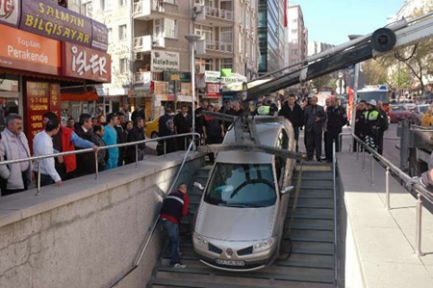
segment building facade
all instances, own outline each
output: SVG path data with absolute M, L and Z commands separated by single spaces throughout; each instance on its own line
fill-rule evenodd
M 203 41 L 196 46 L 195 68 L 198 79 L 197 86 L 200 98 L 208 98 L 220 103 L 219 87 L 226 78 L 220 77 L 207 86 L 206 74 L 214 75 L 223 69 L 230 70 L 233 75 L 251 78 L 257 74 L 259 57 L 257 23 L 258 0 L 137 0 L 81 0 L 81 12 L 106 24 L 109 29 L 109 52 L 112 56 L 112 84 L 104 85 L 101 91 L 106 98 L 121 102 L 110 108 L 114 110 L 120 103 L 128 101 L 134 106 L 145 105 L 148 115 L 161 113 L 159 107 L 169 104 L 175 107 L 184 102 L 191 102 L 190 48 L 185 36 L 191 33 L 202 36 Z
M 335 47 L 335 45 L 321 42 L 315 41 L 309 41 L 308 44 L 307 55 L 310 56 L 320 53 L 331 48 Z
M 285 0 L 259 0 L 258 5 L 258 33 L 260 54 L 259 63 L 259 74 L 263 74 L 277 70 L 283 67 L 286 62 L 286 47 L 287 40 L 285 34 L 284 20 Z
M 291 65 L 303 61 L 307 57 L 308 45 L 308 31 L 305 25 L 302 10 L 300 5 L 295 5 L 287 7 L 288 23 L 287 35 L 288 45 L 288 64 Z

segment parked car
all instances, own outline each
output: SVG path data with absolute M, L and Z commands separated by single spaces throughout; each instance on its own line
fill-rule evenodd
M 290 192 L 294 188 L 290 186 L 295 162 L 291 159 L 284 158 L 261 152 L 241 151 L 223 151 L 218 154 L 200 203 L 195 221 L 193 235 L 193 246 L 202 263 L 216 269 L 228 271 L 251 271 L 263 268 L 272 263 L 279 254 L 282 240 Z M 256 131 L 262 145 L 294 151 L 295 147 L 293 128 L 287 120 L 281 123 L 266 123 L 256 124 Z M 227 134 L 223 143 L 228 145 L 235 144 L 235 133 L 233 128 Z
M 410 119 L 412 113 L 406 109 L 404 105 L 401 104 L 397 105 L 393 105 L 395 104 L 391 105 L 390 104 L 390 109 L 389 113 L 390 123 L 397 123 L 402 120 L 405 119 Z
M 158 137 L 159 129 L 159 117 L 151 121 L 146 122 L 145 131 L 146 134 L 146 138 L 154 138 Z

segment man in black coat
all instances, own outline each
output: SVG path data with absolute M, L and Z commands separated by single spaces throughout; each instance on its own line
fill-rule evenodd
M 182 106 L 181 110 L 174 118 L 174 122 L 175 130 L 176 134 L 180 134 L 191 133 L 192 125 L 192 118 L 190 114 L 188 114 L 188 108 L 186 105 Z M 183 137 L 178 139 L 178 147 L 183 147 L 186 151 L 188 143 L 185 139 L 189 138 L 191 137 L 189 137 Z
M 298 143 L 300 126 L 301 127 L 303 126 L 304 118 L 304 113 L 301 107 L 296 102 L 296 97 L 294 94 L 290 94 L 288 100 L 284 102 L 283 106 L 279 112 L 279 116 L 283 116 L 290 121 L 293 127 L 295 136 L 296 144 L 296 151 L 298 151 Z
M 96 144 L 96 140 L 93 133 L 92 115 L 85 113 L 81 114 L 79 119 L 79 123 L 76 123 L 75 128 L 75 133 L 81 138 Z M 95 152 L 90 152 L 88 153 L 82 153 L 76 155 L 77 166 L 76 175 L 81 176 L 87 175 L 95 173 L 96 169 L 95 162 Z
M 332 162 L 333 156 L 333 142 L 335 142 L 336 148 L 336 152 L 340 151 L 339 150 L 339 135 L 342 131 L 342 127 L 347 124 L 347 118 L 345 110 L 340 106 L 338 106 L 335 97 L 330 97 L 327 102 L 328 104 L 326 112 L 327 118 L 325 136 L 325 149 L 326 159 L 328 162 Z
M 127 138 L 126 123 L 125 114 L 121 112 L 117 114 L 120 120 L 118 125 L 114 127 L 116 129 L 117 135 L 117 142 L 118 144 L 122 144 L 127 142 Z M 126 147 L 120 147 L 119 150 L 118 167 L 123 166 L 126 156 Z
M 127 137 L 127 143 L 145 140 L 144 119 L 140 118 L 142 117 L 137 117 L 133 129 L 128 132 Z M 125 160 L 126 164 L 132 163 L 136 161 L 136 145 L 132 145 L 134 146 L 128 146 L 126 150 L 126 158 Z M 138 161 L 142 161 L 144 157 L 145 149 L 145 143 L 137 145 L 138 149 Z
M 314 151 L 316 154 L 316 160 L 321 162 L 322 146 L 322 137 L 323 127 L 326 119 L 326 115 L 322 106 L 317 105 L 318 99 L 315 95 L 311 98 L 310 105 L 305 110 L 304 114 L 305 134 L 306 140 L 307 160 L 310 161 L 313 159 Z

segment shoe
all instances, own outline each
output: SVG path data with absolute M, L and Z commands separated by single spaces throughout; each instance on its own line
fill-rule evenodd
M 187 267 L 185 264 L 177 263 L 173 265 L 173 268 L 182 269 L 188 268 Z

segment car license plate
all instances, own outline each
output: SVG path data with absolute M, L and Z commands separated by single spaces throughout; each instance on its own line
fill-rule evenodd
M 216 263 L 221 265 L 234 266 L 245 266 L 245 262 L 244 261 L 230 260 L 220 259 L 216 259 Z

